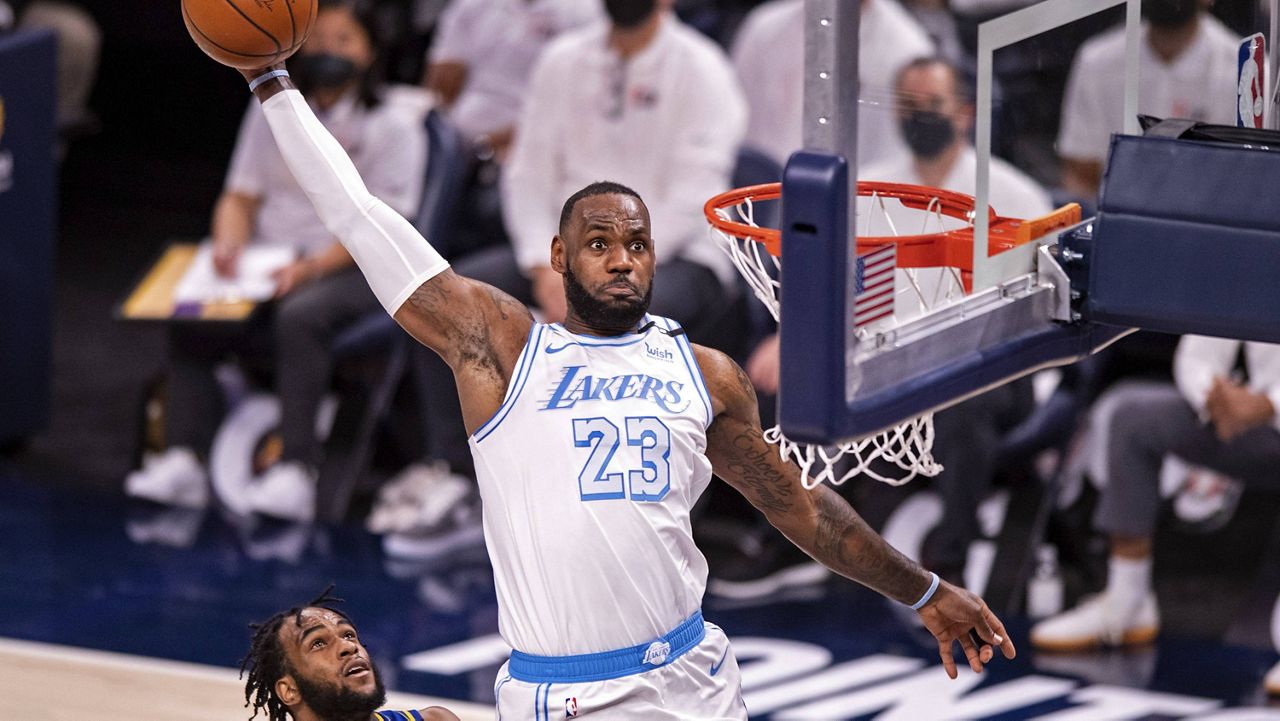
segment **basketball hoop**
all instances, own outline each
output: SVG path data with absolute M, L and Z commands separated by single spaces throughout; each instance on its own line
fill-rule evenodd
M 947 190 L 888 182 L 857 182 L 857 194 L 871 205 L 864 217 L 859 217 L 858 257 L 895 245 L 894 266 L 905 271 L 911 287 L 925 313 L 972 291 L 974 200 L 971 196 Z M 809 489 L 824 481 L 838 486 L 860 473 L 892 485 L 902 485 L 919 475 L 934 477 L 943 469 L 931 456 L 934 434 L 932 413 L 926 413 L 878 433 L 828 447 L 789 441 L 777 426 L 764 432 L 765 439 L 778 446 L 780 455 L 801 467 L 803 485 Z M 708 200 L 703 210 L 722 249 L 727 253 L 756 296 L 767 307 L 776 321 L 780 319 L 781 230 L 756 223 L 757 204 L 781 198 L 781 184 L 773 183 L 730 190 Z M 989 208 L 989 255 L 994 255 L 1032 241 L 1053 230 L 1079 221 L 1079 206 L 1071 206 L 1044 217 L 1027 221 L 1001 217 Z M 928 297 L 917 281 L 917 271 L 927 268 L 947 269 L 951 281 L 942 297 Z M 872 324 L 854 329 L 856 338 L 867 339 L 875 326 L 895 323 L 892 313 L 882 314 Z M 894 200 L 910 213 L 910 218 L 892 218 L 886 203 Z M 849 464 L 842 473 L 836 468 L 844 459 Z M 872 235 L 882 226 L 889 234 Z M 900 473 L 884 470 L 893 465 Z M 908 227 L 919 220 L 919 229 Z M 881 226 L 874 225 L 880 213 Z

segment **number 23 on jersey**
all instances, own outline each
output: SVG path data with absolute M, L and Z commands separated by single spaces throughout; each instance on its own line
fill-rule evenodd
M 630 416 L 623 419 L 623 429 L 605 417 L 579 418 L 571 420 L 575 447 L 590 449 L 578 477 L 581 501 L 595 501 L 630 498 L 634 502 L 657 502 L 663 500 L 670 489 L 669 457 L 671 440 L 669 428 L 658 418 L 653 416 Z M 628 447 L 639 447 L 639 467 L 620 468 L 620 463 L 615 462 L 615 456 L 623 441 Z

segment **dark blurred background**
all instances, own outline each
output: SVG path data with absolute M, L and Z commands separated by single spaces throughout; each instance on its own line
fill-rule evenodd
M 67 141 L 59 181 L 54 321 L 52 411 L 46 431 L 12 449 L 32 472 L 51 481 L 117 488 L 138 454 L 140 409 L 148 382 L 159 372 L 165 359 L 161 328 L 114 321 L 116 307 L 168 239 L 204 235 L 247 97 L 239 74 L 210 62 L 191 42 L 178 13 L 178 3 L 135 0 L 82 2 L 101 26 L 103 37 L 101 63 L 89 105 L 98 119 L 98 130 Z

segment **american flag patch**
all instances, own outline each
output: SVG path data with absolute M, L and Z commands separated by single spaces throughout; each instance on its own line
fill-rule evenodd
M 894 287 L 896 264 L 896 244 L 891 243 L 883 247 L 857 257 L 855 267 L 855 300 L 854 323 L 856 329 L 876 321 L 894 314 Z

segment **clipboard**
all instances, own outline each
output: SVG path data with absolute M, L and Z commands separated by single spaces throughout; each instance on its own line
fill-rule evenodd
M 262 304 L 247 300 L 207 303 L 174 303 L 174 291 L 197 255 L 200 243 L 189 241 L 170 243 L 127 296 L 117 307 L 114 315 L 117 320 L 151 322 L 203 322 L 242 323 L 251 319 Z

